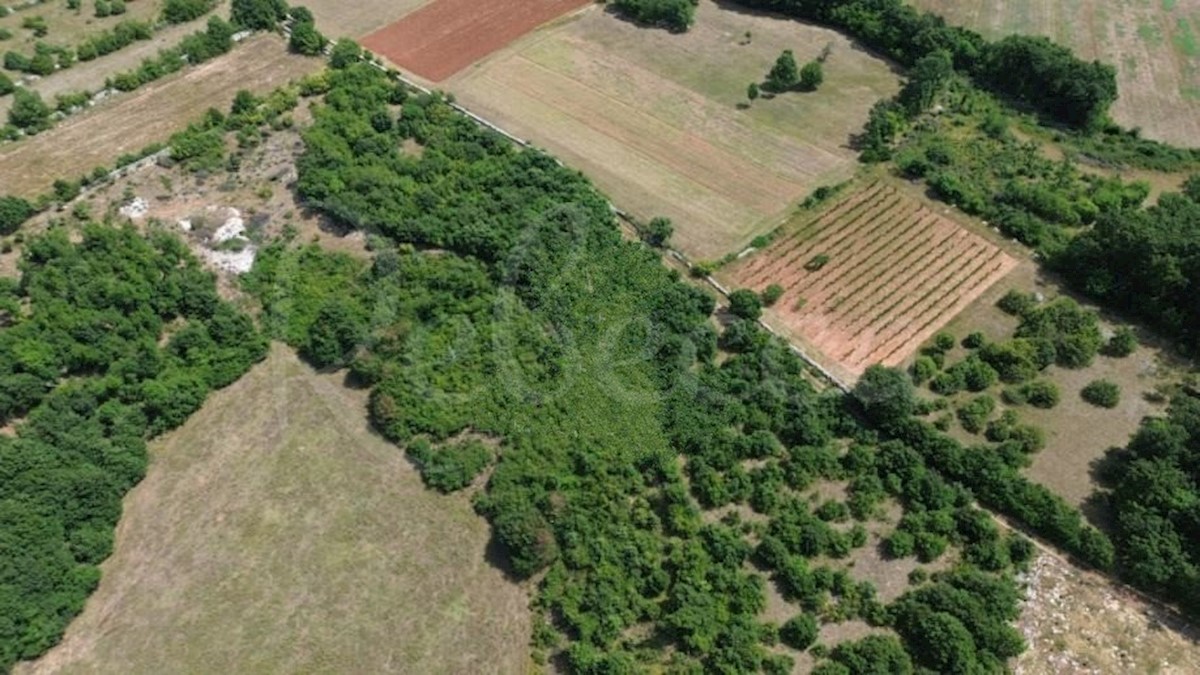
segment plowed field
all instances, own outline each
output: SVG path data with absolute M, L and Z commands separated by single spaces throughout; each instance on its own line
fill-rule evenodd
M 433 82 L 440 82 L 552 19 L 589 4 L 591 0 L 494 0 L 484 3 L 473 0 L 436 0 L 400 20 L 363 38 L 363 45 L 401 67 Z
M 821 352 L 841 372 L 854 378 L 872 364 L 896 365 L 904 361 L 913 351 L 985 290 L 1007 274 L 1018 263 L 997 246 L 885 183 L 875 183 L 853 194 L 818 215 L 798 224 L 766 249 L 738 263 L 724 275 L 732 286 L 760 291 L 772 284 L 780 284 L 786 291 L 770 312 L 773 320 Z

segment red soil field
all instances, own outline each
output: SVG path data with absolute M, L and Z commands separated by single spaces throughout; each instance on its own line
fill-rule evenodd
M 541 25 L 566 13 L 590 4 L 592 0 L 436 0 L 392 24 L 370 34 L 361 41 L 364 46 L 402 68 L 430 81 L 440 82 L 488 55 L 502 48 Z
M 871 364 L 899 365 L 955 315 L 1015 267 L 1018 262 L 990 242 L 885 183 L 876 183 L 852 194 L 755 255 L 740 262 L 725 275 L 733 286 L 761 291 L 771 284 L 780 284 L 786 291 L 768 314 L 774 322 L 822 352 L 836 369 L 855 378 Z M 820 269 L 807 270 L 804 266 L 820 255 L 829 259 Z

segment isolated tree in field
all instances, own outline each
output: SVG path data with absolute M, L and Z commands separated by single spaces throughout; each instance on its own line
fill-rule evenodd
M 1130 355 L 1136 350 L 1138 343 L 1136 336 L 1132 330 L 1127 326 L 1122 326 L 1117 329 L 1104 348 L 1102 352 L 1111 357 L 1125 357 Z
M 887 424 L 899 421 L 913 414 L 916 408 L 916 399 L 911 379 L 902 371 L 877 364 L 867 369 L 854 388 L 854 395 L 870 418 L 881 424 Z
M 792 50 L 785 50 L 778 58 L 774 65 L 768 73 L 765 85 L 770 91 L 781 92 L 794 88 L 800 81 L 800 75 L 799 68 Z
M 770 284 L 762 293 L 761 297 L 763 305 L 768 307 L 774 305 L 782 296 L 784 292 L 784 288 L 778 284 Z
M 760 95 L 759 85 L 756 83 L 749 83 L 747 90 L 747 98 L 752 102 L 758 99 Z
M 1081 396 L 1086 402 L 1099 407 L 1114 409 L 1120 402 L 1120 386 L 1111 381 L 1100 379 L 1087 384 L 1081 391 Z
M 39 93 L 23 88 L 18 88 L 13 94 L 13 102 L 9 112 L 9 121 L 12 125 L 25 130 L 35 132 L 45 129 L 48 125 L 51 110 L 43 101 Z
M 759 295 L 748 289 L 738 289 L 729 294 L 729 308 L 731 313 L 736 316 L 744 319 L 754 321 L 761 317 L 762 309 L 762 304 Z
M 652 246 L 657 247 L 663 247 L 673 234 L 673 225 L 670 219 L 663 217 L 656 217 L 649 222 L 645 234 L 645 241 Z
M 824 82 L 823 67 L 820 61 L 815 60 L 807 63 L 801 69 L 799 75 L 799 87 L 805 91 L 814 91 Z

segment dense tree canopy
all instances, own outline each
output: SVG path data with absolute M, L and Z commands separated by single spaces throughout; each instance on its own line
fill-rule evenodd
M 218 298 L 213 280 L 176 237 L 159 232 L 144 238 L 131 229 L 88 224 L 77 244 L 60 228 L 28 243 L 22 259 L 20 284 L 0 278 L 0 312 L 7 326 L 0 330 L 0 425 L 16 423 L 16 436 L 0 435 L 0 617 L 0 668 L 7 669 L 15 660 L 37 656 L 54 644 L 100 578 L 97 565 L 109 555 L 122 495 L 144 475 L 147 438 L 179 425 L 200 406 L 208 392 L 231 383 L 265 353 L 265 344 L 248 318 Z

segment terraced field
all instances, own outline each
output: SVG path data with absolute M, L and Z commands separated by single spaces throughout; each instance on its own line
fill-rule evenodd
M 863 188 L 814 217 L 794 222 L 770 247 L 738 263 L 722 275 L 733 286 L 761 291 L 773 283 L 784 287 L 784 295 L 769 312 L 776 323 L 823 354 L 834 370 L 852 379 L 872 364 L 900 365 L 921 344 L 985 290 L 1007 274 L 1018 263 L 997 246 L 890 185 L 880 182 Z

